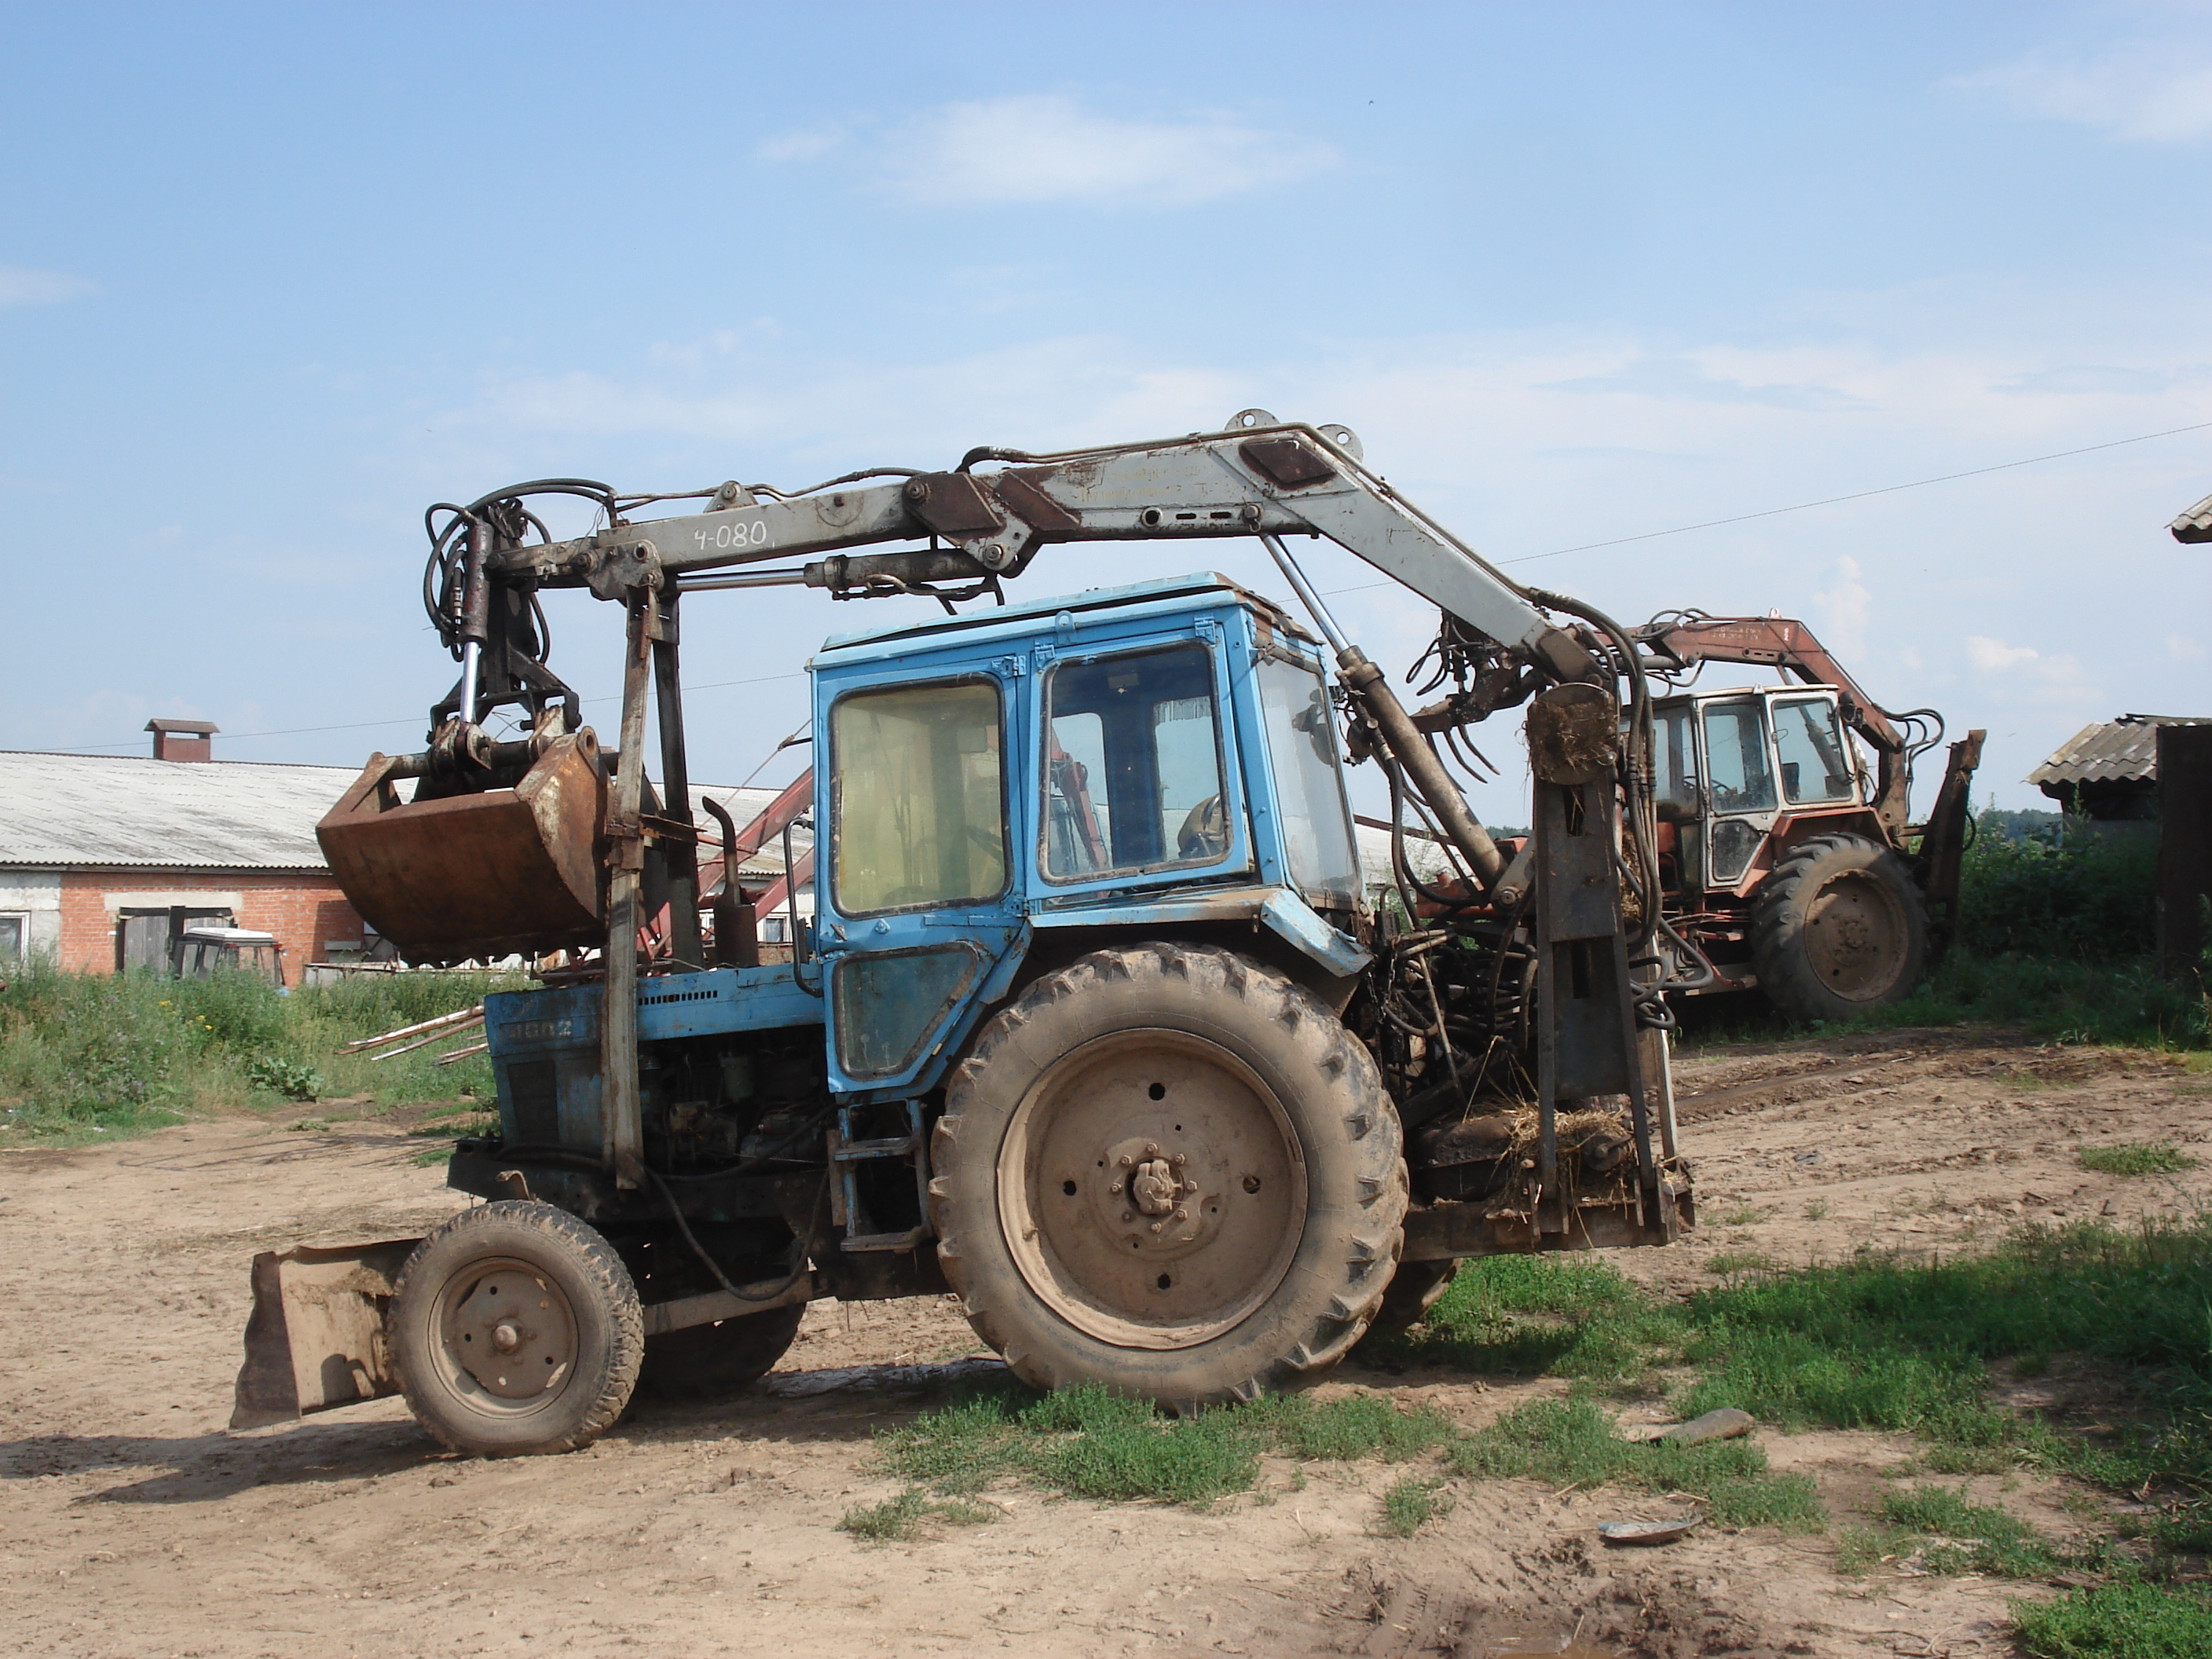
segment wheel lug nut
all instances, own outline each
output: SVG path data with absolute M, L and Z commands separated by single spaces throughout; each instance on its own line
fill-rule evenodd
M 1186 1210 L 1179 1207 L 1173 1213 L 1173 1220 L 1179 1223 L 1188 1220 L 1188 1213 Z
M 1146 1156 L 1149 1158 L 1158 1158 L 1160 1150 L 1158 1143 L 1147 1142 L 1145 1150 Z
M 1126 1224 L 1134 1219 L 1134 1211 L 1124 1210 L 1121 1218 L 1122 1222 Z
M 1150 1227 L 1150 1232 L 1155 1235 L 1160 1234 L 1163 1231 L 1165 1224 L 1161 1222 L 1153 1222 Z
M 1120 1167 L 1126 1168 L 1131 1167 L 1133 1163 L 1133 1158 L 1130 1155 L 1122 1155 L 1118 1161 Z
M 1187 1155 L 1179 1152 L 1172 1156 L 1170 1161 L 1172 1164 L 1178 1167 L 1182 1166 L 1187 1163 Z

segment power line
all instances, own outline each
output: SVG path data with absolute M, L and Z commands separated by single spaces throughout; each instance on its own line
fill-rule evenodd
M 2212 420 L 2021 459 L 1777 507 L 1498 561 L 1500 565 L 1511 565 L 1728 526 L 1994 473 L 2212 428 Z M 382 728 L 415 723 L 416 716 L 377 721 L 224 735 L 228 743 L 274 737 Z M 684 686 L 684 693 L 801 678 L 804 674 L 793 672 Z M 1399 585 L 1389 580 L 1323 591 L 1328 597 Z M 83 746 L 91 750 L 137 747 L 138 739 Z M 581 700 L 586 705 L 618 701 L 611 695 Z
M 2210 421 L 2003 463 L 1796 504 L 1588 544 L 1496 562 L 1502 565 L 1516 564 L 1735 524 L 1972 477 L 2212 428 Z M 1332 595 L 1397 585 L 1389 580 L 1326 591 Z

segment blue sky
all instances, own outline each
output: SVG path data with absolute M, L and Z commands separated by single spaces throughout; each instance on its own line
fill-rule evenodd
M 1378 468 L 1494 559 L 1632 620 L 1674 605 L 1806 617 L 1881 700 L 1991 730 L 1981 795 L 2041 805 L 2019 779 L 2079 724 L 2130 710 L 2212 714 L 2207 554 L 2173 544 L 2164 523 L 2212 489 L 2211 430 L 1816 509 L 1543 558 L 1567 549 L 2211 421 L 2212 8 L 2193 5 L 1503 6 L 1499 5 L 0 7 L 0 483 L 11 607 L 0 746 L 141 750 L 150 714 L 215 719 L 225 757 L 344 763 L 412 744 L 453 672 L 425 633 L 416 597 L 422 507 L 525 477 L 583 473 L 632 489 L 759 479 L 791 487 L 864 465 L 945 465 L 978 442 L 1039 447 L 1211 428 L 1243 406 L 1354 427 Z M 804 714 L 803 656 L 825 634 L 896 615 L 781 592 L 698 603 L 686 632 L 696 775 L 734 781 Z M 608 606 L 560 597 L 554 666 L 593 697 L 613 689 L 617 624 Z M 1192 552 L 1137 548 L 1051 553 L 1024 581 L 1030 594 L 1182 570 Z M 1408 664 L 1431 624 L 1407 597 L 1362 588 L 1337 602 L 1376 659 Z M 1213 562 L 1273 592 L 1282 585 L 1253 553 L 1224 544 Z M 1322 586 L 1357 587 L 1370 573 L 1323 552 Z

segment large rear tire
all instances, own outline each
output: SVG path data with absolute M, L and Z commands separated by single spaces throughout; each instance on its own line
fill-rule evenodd
M 420 1242 L 400 1270 L 386 1323 L 387 1336 L 407 1402 L 426 1430 L 453 1450 L 485 1456 L 564 1452 L 591 1443 L 617 1420 L 635 1384 L 644 1346 L 641 1311 L 630 1274 L 609 1242 L 581 1219 L 544 1203 L 505 1200 L 459 1212 Z
M 1395 1269 L 1407 1194 L 1399 1123 L 1370 1056 L 1327 1008 L 1285 975 L 1223 949 L 1162 943 L 1098 951 L 1039 980 L 986 1024 L 951 1082 L 933 1143 L 932 1212 L 941 1262 L 975 1329 L 1023 1379 L 1046 1389 L 1091 1382 L 1181 1411 L 1301 1386 L 1332 1367 L 1368 1327 Z
M 1761 988 L 1778 1008 L 1800 1021 L 1844 1020 L 1902 999 L 1917 986 L 1927 967 L 1929 930 L 1924 904 L 1905 861 L 1893 851 L 1864 837 L 1840 833 L 1811 837 L 1790 848 L 1759 890 L 1753 908 L 1753 962 Z

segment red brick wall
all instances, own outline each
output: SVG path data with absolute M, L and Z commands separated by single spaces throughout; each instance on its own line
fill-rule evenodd
M 298 984 L 301 963 L 325 958 L 330 940 L 361 941 L 364 926 L 332 878 L 325 875 L 249 872 L 144 871 L 126 872 L 63 872 L 60 957 L 64 967 L 99 971 L 112 970 L 115 959 L 115 918 L 106 903 L 109 894 L 226 894 L 238 896 L 237 926 L 274 933 L 283 949 L 287 983 Z

